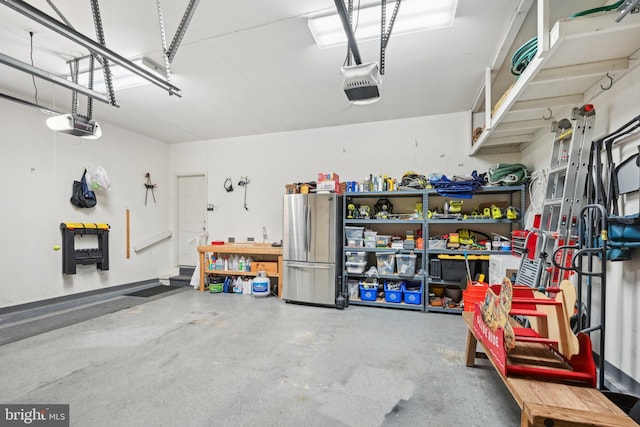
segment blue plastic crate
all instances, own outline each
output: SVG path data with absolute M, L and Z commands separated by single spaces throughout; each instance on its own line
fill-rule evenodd
M 385 301 L 391 303 L 401 303 L 403 298 L 402 298 L 404 283 L 401 282 L 399 289 L 389 289 L 388 283 L 385 281 L 384 287 Z
M 364 286 L 360 285 L 360 299 L 363 301 L 376 301 L 377 297 L 378 290 L 377 288 L 365 289 Z
M 419 305 L 422 304 L 423 287 L 421 283 L 408 283 L 403 285 L 403 290 L 404 302 L 407 304 Z

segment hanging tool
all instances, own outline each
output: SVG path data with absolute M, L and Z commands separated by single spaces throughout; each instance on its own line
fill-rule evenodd
M 248 208 L 246 200 L 247 188 L 247 186 L 250 182 L 249 178 L 246 175 L 245 177 L 241 177 L 241 179 L 238 183 L 238 185 L 244 188 L 244 209 L 248 211 Z
M 150 176 L 150 173 L 147 172 L 145 175 L 146 180 L 145 185 L 146 190 L 145 197 L 145 207 L 147 204 L 147 200 L 149 191 L 151 191 L 152 196 L 154 201 L 154 203 L 156 203 L 155 194 L 154 195 L 154 190 L 157 186 L 156 184 L 152 184 Z

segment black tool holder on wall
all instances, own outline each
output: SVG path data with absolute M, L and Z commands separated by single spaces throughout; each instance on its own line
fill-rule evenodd
M 76 264 L 97 264 L 98 270 L 109 270 L 109 250 L 108 239 L 110 227 L 108 224 L 82 223 L 61 223 L 60 225 L 62 236 L 62 270 L 63 274 L 76 274 Z M 84 249 L 75 249 L 75 236 L 97 235 L 98 239 L 98 248 Z

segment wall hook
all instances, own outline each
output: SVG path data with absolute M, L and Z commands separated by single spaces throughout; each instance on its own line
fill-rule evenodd
M 553 113 L 551 109 L 548 106 L 549 116 L 547 117 L 546 118 L 543 114 L 542 118 L 545 120 L 549 120 L 553 117 Z
M 600 87 L 603 91 L 607 91 L 607 90 L 611 89 L 611 88 L 613 84 L 613 78 L 608 74 L 610 73 L 606 73 L 606 78 L 610 79 L 609 80 L 609 86 L 605 88 L 604 86 L 600 85 Z

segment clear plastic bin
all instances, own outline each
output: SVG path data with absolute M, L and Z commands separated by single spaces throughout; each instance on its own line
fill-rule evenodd
M 346 251 L 345 254 L 346 258 L 346 262 L 350 262 L 359 263 L 366 261 L 366 252 L 362 251 Z
M 365 238 L 364 241 L 364 247 L 369 248 L 376 248 L 377 246 L 377 240 L 375 239 L 369 239 Z
M 347 240 L 354 239 L 363 239 L 364 237 L 364 227 L 345 226 L 345 236 Z
M 359 248 L 364 247 L 364 239 L 362 238 L 350 238 L 352 239 L 347 239 L 347 245 L 348 247 Z
M 367 230 L 364 231 L 364 236 L 365 240 L 367 240 L 371 239 L 376 240 L 377 236 L 377 231 Z
M 413 254 L 396 254 L 395 259 L 396 257 L 397 272 L 399 275 L 406 276 L 413 276 L 415 273 L 415 267 L 417 255 Z
M 379 274 L 394 274 L 395 258 L 394 259 L 395 252 L 376 252 L 377 262 L 377 269 Z
M 364 262 L 346 262 L 345 265 L 347 272 L 347 273 L 354 274 L 362 274 L 367 264 L 365 260 Z
M 388 235 L 377 235 L 376 242 L 376 246 L 379 247 L 387 247 L 390 245 L 392 236 Z

